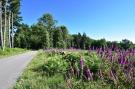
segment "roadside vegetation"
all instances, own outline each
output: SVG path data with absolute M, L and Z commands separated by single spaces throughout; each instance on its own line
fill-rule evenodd
M 28 49 L 16 48 L 7 48 L 3 51 L 4 50 L 0 50 L 0 58 L 14 55 L 26 52 L 27 50 Z
M 24 72 L 20 78 L 18 79 L 17 83 L 14 87 L 14 89 L 134 89 L 135 81 L 135 49 L 131 49 L 124 51 L 125 50 L 115 49 L 116 50 L 110 49 L 105 49 L 99 48 L 101 49 L 84 51 L 80 50 L 51 50 L 45 50 L 45 51 L 38 54 L 36 58 L 32 61 L 28 67 Z

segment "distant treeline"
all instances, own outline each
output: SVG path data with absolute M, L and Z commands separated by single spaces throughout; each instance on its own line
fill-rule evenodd
M 45 14 L 41 17 L 39 18 L 37 23 L 31 26 L 29 26 L 26 24 L 20 24 L 18 27 L 18 29 L 15 34 L 15 41 L 14 43 L 15 47 L 25 48 L 32 49 L 40 49 L 57 48 L 68 48 L 85 49 L 94 48 L 94 49 L 102 47 L 117 47 L 122 49 L 126 49 L 133 48 L 135 47 L 135 44 L 134 44 L 130 41 L 126 39 L 125 39 L 120 42 L 112 41 L 114 42 L 107 41 L 104 39 L 96 40 L 92 39 L 85 34 L 87 33 L 80 34 L 82 33 L 74 34 L 69 34 L 67 27 L 63 25 L 59 26 L 57 26 L 57 22 L 53 17 L 51 14 L 47 13 L 48 14 Z

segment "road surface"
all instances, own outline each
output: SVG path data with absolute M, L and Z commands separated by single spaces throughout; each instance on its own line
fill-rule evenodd
M 27 52 L 23 54 L 21 54 L 14 56 L 6 58 L 0 58 L 0 89 L 12 89 L 15 84 L 17 79 L 21 74 L 23 72 L 24 68 L 26 68 L 27 65 L 32 59 L 36 54 L 38 52 L 34 51 L 29 51 L 31 52 Z

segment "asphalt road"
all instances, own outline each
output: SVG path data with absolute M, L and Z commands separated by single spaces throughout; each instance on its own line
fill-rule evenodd
M 17 78 L 21 75 L 23 71 L 26 67 L 28 64 L 36 54 L 38 52 L 34 51 L 29 51 L 31 52 L 27 52 L 23 54 L 21 54 L 14 56 L 6 58 L 0 59 L 0 89 L 12 89 L 16 82 Z

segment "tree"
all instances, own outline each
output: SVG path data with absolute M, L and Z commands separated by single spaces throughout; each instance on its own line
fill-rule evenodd
M 6 23 L 7 19 L 7 7 L 6 6 L 7 2 L 5 2 L 4 9 L 4 29 L 3 42 L 3 51 L 5 49 L 6 41 L 6 37 L 7 25 L 7 21 Z
M 26 24 L 21 24 L 19 28 L 18 26 L 18 30 L 16 31 L 15 38 L 15 47 L 25 48 L 29 48 L 30 46 L 30 41 L 29 40 L 31 31 L 30 30 L 29 26 Z
M 49 37 L 50 35 L 49 39 L 50 37 L 50 47 L 53 47 L 53 31 L 55 27 L 56 20 L 54 20 L 52 15 L 48 13 L 47 14 L 43 14 L 43 15 L 40 19 L 39 17 L 38 24 L 42 25 L 47 28 L 47 29 L 49 33 Z
M 85 49 L 86 48 L 86 44 L 87 38 L 86 33 L 83 33 L 81 40 L 81 45 L 80 43 L 81 49 Z
M 64 41 L 63 42 L 62 31 L 60 28 L 61 27 L 57 27 L 54 31 L 53 35 L 54 33 L 53 38 L 53 43 L 55 48 L 66 48 L 66 45 Z
M 73 37 L 73 43 L 75 48 L 80 49 L 81 47 L 82 36 L 81 33 L 76 34 L 72 35 Z
M 20 0 L 2 0 L 1 3 L 1 12 L 4 12 L 2 13 L 1 14 L 1 37 L 0 35 L 1 39 L 1 45 L 4 51 L 5 47 L 11 47 L 11 38 L 10 38 L 12 35 L 12 48 L 13 46 L 13 41 L 14 43 L 13 38 L 14 40 L 13 36 L 14 32 L 13 30 L 13 26 L 17 28 L 20 21 L 21 20 L 19 14 L 20 14 L 19 9 L 20 11 Z M 10 28 L 11 29 L 12 27 L 12 34 L 10 34 L 11 32 Z
M 94 49 L 99 48 L 106 48 L 107 47 L 107 43 L 105 39 L 101 39 L 99 40 L 93 40 L 91 46 L 92 47 L 94 47 Z
M 67 43 L 67 48 L 71 48 L 74 47 L 74 43 L 73 39 L 74 39 L 72 35 L 70 34 L 67 35 L 67 40 L 66 45 Z
M 20 15 L 21 11 L 20 13 L 20 7 L 21 3 L 20 5 L 20 0 L 8 0 L 9 5 L 10 3 L 9 8 L 10 10 L 13 15 L 13 25 L 18 28 L 19 25 L 22 20 L 22 17 Z
M 31 44 L 32 42 L 31 46 L 33 49 L 37 49 L 42 48 L 46 49 L 50 47 L 50 40 L 49 42 L 50 38 L 49 40 L 49 34 L 47 30 L 47 28 L 42 25 L 38 24 L 34 25 L 32 25 L 31 28 L 32 32 L 31 35 Z
M 3 23 L 2 15 L 2 11 L 3 13 L 2 8 L 2 2 L 0 2 L 0 35 L 1 39 L 0 40 L 1 40 L 0 45 L 1 43 L 1 47 L 3 50 L 3 29 L 2 31 L 3 27 L 3 25 L 2 21 Z
M 46 49 L 50 47 L 50 45 L 49 32 L 46 30 L 48 29 L 42 28 L 42 34 L 39 34 L 43 36 L 41 36 L 42 46 L 45 50 Z
M 64 46 L 66 49 L 67 45 L 68 33 L 67 27 L 63 25 L 58 28 L 61 30 L 62 34 L 61 33 L 62 37 L 62 38 L 64 42 L 65 46 Z
M 8 2 L 10 5 L 9 4 L 9 9 L 11 12 L 11 17 L 12 15 L 11 22 L 12 20 L 11 27 L 11 31 L 12 35 L 11 33 L 12 40 L 11 38 L 12 43 L 12 47 L 14 47 L 14 28 L 18 29 L 19 25 L 20 25 L 20 21 L 22 21 L 22 17 L 20 15 L 20 0 L 8 0 Z
M 43 43 L 43 48 L 46 49 L 50 47 L 50 41 L 49 43 L 50 38 L 49 40 L 49 34 L 47 30 L 46 29 L 43 33 L 44 35 L 42 39 Z
M 127 49 L 131 48 L 133 44 L 130 40 L 126 39 L 124 39 L 120 42 L 122 49 L 128 50 Z

